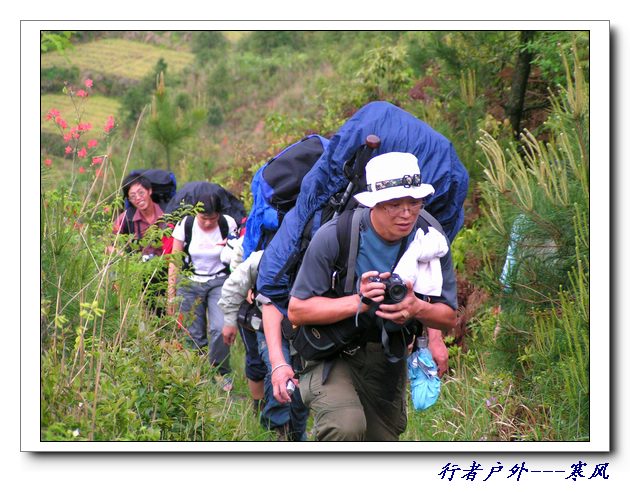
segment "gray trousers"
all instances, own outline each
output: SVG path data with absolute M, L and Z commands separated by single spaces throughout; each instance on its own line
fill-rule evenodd
M 217 367 L 220 374 L 224 375 L 230 372 L 229 357 L 229 347 L 223 341 L 222 332 L 224 321 L 223 313 L 217 304 L 221 296 L 222 286 L 227 277 L 222 276 L 203 282 L 196 282 L 189 279 L 179 279 L 177 294 L 183 298 L 179 311 L 183 314 L 183 322 L 195 347 L 199 348 L 209 346 L 209 358 L 211 365 Z
M 404 431 L 407 424 L 406 407 L 406 384 L 407 378 L 406 359 L 393 364 L 387 360 L 380 343 L 369 343 L 351 356 L 343 355 L 335 359 L 325 384 L 321 384 L 324 363 L 307 363 L 306 372 L 299 377 L 301 395 L 304 403 L 313 412 L 314 418 L 313 432 L 317 441 L 396 441 Z

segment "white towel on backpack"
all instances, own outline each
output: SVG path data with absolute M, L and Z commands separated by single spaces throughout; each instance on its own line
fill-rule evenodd
M 418 229 L 414 238 L 399 261 L 394 271 L 404 280 L 410 279 L 414 285 L 413 290 L 419 294 L 441 296 L 443 282 L 440 259 L 448 253 L 448 246 L 445 236 L 433 227 L 429 227 L 426 235 L 422 229 Z

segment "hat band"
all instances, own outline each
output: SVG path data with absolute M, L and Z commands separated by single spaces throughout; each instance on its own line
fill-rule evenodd
M 413 175 L 406 175 L 401 178 L 379 181 L 374 184 L 375 191 L 379 191 L 385 189 L 393 187 L 402 186 L 406 188 L 415 187 L 419 187 L 422 183 L 420 174 L 415 174 Z M 372 192 L 372 185 L 367 183 L 367 191 Z

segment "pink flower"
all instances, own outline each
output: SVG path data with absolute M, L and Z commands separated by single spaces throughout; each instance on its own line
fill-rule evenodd
M 65 149 L 65 154 L 71 154 L 73 150 L 74 149 L 70 146 L 67 146 Z
M 92 127 L 91 123 L 87 122 L 85 123 L 79 123 L 78 127 L 77 125 L 77 130 L 81 132 L 85 132 L 91 130 L 92 128 Z
M 113 116 L 109 116 L 104 127 L 104 131 L 107 133 L 108 133 L 114 128 L 115 124 L 115 122 Z
M 81 174 L 85 173 L 85 169 L 82 165 L 80 168 L 79 166 L 78 172 Z
M 91 88 L 93 85 L 93 80 L 89 79 L 87 79 L 86 78 L 85 83 L 86 88 Z
M 87 154 L 87 151 L 85 147 L 83 147 L 78 151 L 77 156 L 80 158 L 85 158 Z
M 59 110 L 58 110 L 54 108 L 49 110 L 46 116 L 46 120 L 50 120 L 59 116 L 60 114 Z
M 96 169 L 95 174 L 96 178 L 98 178 L 102 176 L 103 170 L 101 168 L 97 168 L 99 169 Z
M 103 162 L 103 158 L 101 157 L 94 157 L 92 160 L 92 165 L 97 165 L 102 163 Z
M 52 160 L 49 158 L 48 158 L 44 160 L 44 165 L 47 167 L 51 167 L 52 165 Z
M 87 97 L 88 95 L 88 93 L 82 89 L 81 89 L 77 91 L 76 94 L 77 97 Z
M 69 142 L 73 137 L 73 133 L 72 132 L 68 132 L 70 133 L 64 134 L 63 138 L 65 142 Z
M 66 129 L 68 125 L 67 126 L 67 122 L 58 115 L 57 115 L 55 119 L 55 121 L 62 129 Z
M 88 141 L 87 146 L 88 148 L 92 148 L 98 146 L 98 141 L 94 139 L 92 139 Z
M 106 214 L 110 213 L 110 208 L 109 206 L 105 206 L 103 210 Z

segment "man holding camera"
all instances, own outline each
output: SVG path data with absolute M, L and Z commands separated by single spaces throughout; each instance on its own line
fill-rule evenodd
M 437 261 L 441 286 L 438 293 L 430 296 L 414 293 L 414 283 L 410 280 L 399 281 L 392 273 L 423 221 L 421 214 L 424 198 L 435 192 L 431 185 L 423 184 L 417 159 L 413 154 L 392 152 L 374 157 L 366 166 L 367 191 L 355 195 L 356 200 L 366 207 L 357 209 L 353 214 L 361 214 L 358 245 L 352 281 L 354 293 L 342 296 L 332 295 L 335 282 L 345 282 L 345 278 L 337 278 L 337 263 L 340 247 L 335 219 L 323 225 L 311 241 L 291 292 L 288 314 L 293 325 L 320 325 L 322 331 L 353 319 L 361 331 L 360 342 L 325 361 L 308 361 L 299 381 L 303 402 L 314 412 L 313 432 L 317 440 L 362 441 L 396 441 L 406 428 L 406 346 L 412 343 L 419 326 L 429 327 L 429 348 L 444 373 L 447 354 L 440 331 L 445 332 L 455 326 L 457 304 L 455 276 L 449 251 Z

